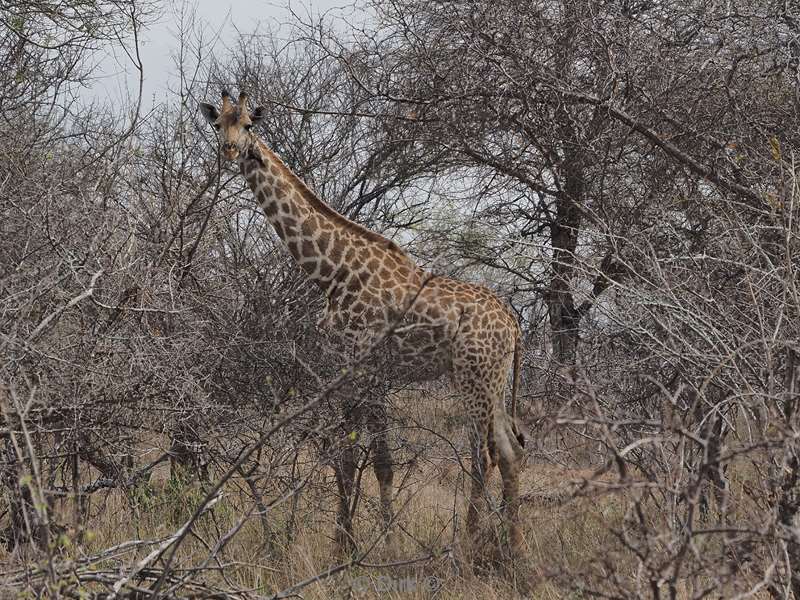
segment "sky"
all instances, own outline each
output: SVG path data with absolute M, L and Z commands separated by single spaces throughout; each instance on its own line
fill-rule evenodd
M 257 34 L 284 30 L 291 16 L 289 8 L 302 15 L 310 13 L 315 15 L 346 6 L 351 0 L 163 0 L 158 20 L 140 32 L 140 54 L 144 69 L 143 101 L 145 110 L 167 97 L 170 85 L 175 89 L 177 80 L 176 75 L 175 58 L 178 48 L 177 36 L 182 11 L 186 14 L 194 13 L 197 24 L 206 30 L 205 36 L 210 39 L 218 30 L 220 35 L 214 47 L 214 54 L 224 54 L 238 34 Z M 138 93 L 138 74 L 121 48 L 110 48 L 97 54 L 97 66 L 92 70 L 93 84 L 87 92 L 87 97 L 114 104 L 122 102 Z

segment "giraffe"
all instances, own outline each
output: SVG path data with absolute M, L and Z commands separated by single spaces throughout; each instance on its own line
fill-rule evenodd
M 263 106 L 248 112 L 246 93 L 240 93 L 237 104 L 223 89 L 221 108 L 202 102 L 199 110 L 217 131 L 222 153 L 227 161 L 236 161 L 267 219 L 298 265 L 325 295 L 326 307 L 318 323 L 345 347 L 367 349 L 388 332 L 381 354 L 408 380 L 423 381 L 449 375 L 470 422 L 471 484 L 466 523 L 468 541 L 477 542 L 479 504 L 484 498 L 486 480 L 495 465 L 499 466 L 502 482 L 505 524 L 512 556 L 522 552 L 523 538 L 519 524 L 519 477 L 522 466 L 524 438 L 515 419 L 521 348 L 519 325 L 510 310 L 488 288 L 429 273 L 415 263 L 396 243 L 347 219 L 318 198 L 251 129 L 267 116 Z M 378 481 L 382 513 L 387 529 L 392 521 L 393 477 L 391 455 L 386 438 L 384 402 L 368 410 L 367 424 L 372 434 L 373 468 Z M 339 545 L 352 538 L 349 501 L 353 492 L 355 462 L 349 461 L 335 473 L 340 496 L 337 535 Z M 513 365 L 511 415 L 506 412 L 504 399 L 509 371 Z

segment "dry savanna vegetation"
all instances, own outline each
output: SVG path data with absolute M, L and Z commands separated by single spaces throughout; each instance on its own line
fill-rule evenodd
M 0 597 L 105 599 L 272 598 L 800 598 L 800 179 L 800 7 L 784 0 L 531 0 L 369 0 L 323 13 L 313 7 L 288 13 L 289 23 L 220 41 L 186 3 L 155 0 L 0 0 Z M 486 286 L 512 308 L 524 335 L 517 417 L 528 433 L 521 485 L 524 553 L 509 555 L 498 473 L 490 478 L 476 542 L 468 543 L 464 525 L 471 477 L 467 414 L 448 381 L 404 384 L 368 356 L 346 358 L 318 325 L 325 299 L 295 264 L 197 109 L 200 102 L 217 102 L 222 88 L 248 91 L 252 105 L 266 108 L 258 136 L 333 209 L 400 244 L 428 271 Z M 379 399 L 389 406 L 384 433 L 392 452 L 394 520 L 385 528 L 373 467 L 375 434 L 349 413 Z M 169 19 L 174 34 L 170 91 L 153 100 L 143 93 L 142 38 L 158 19 Z M 95 66 L 111 50 L 128 70 L 124 102 L 98 101 Z M 356 492 L 346 499 L 355 537 L 345 553 L 335 544 L 342 493 L 337 468 L 345 456 L 355 461 Z

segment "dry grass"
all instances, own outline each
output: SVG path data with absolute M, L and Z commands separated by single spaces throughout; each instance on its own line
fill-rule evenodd
M 432 585 L 439 599 L 532 597 L 546 599 L 583 597 L 576 590 L 583 577 L 592 573 L 595 587 L 610 563 L 618 578 L 631 584 L 636 577 L 634 556 L 620 546 L 618 535 L 634 492 L 630 489 L 604 493 L 574 494 L 586 481 L 612 483 L 612 476 L 597 477 L 594 468 L 571 469 L 550 464 L 528 464 L 520 482 L 525 499 L 521 515 L 527 547 L 526 557 L 511 566 L 497 554 L 502 536 L 501 519 L 497 512 L 487 517 L 483 525 L 485 545 L 478 549 L 476 573 L 470 575 L 460 568 L 466 555 L 460 530 L 467 476 L 453 455 L 453 446 L 463 449 L 462 421 L 451 416 L 437 435 L 413 428 L 400 431 L 409 447 L 425 447 L 424 456 L 406 450 L 397 455 L 398 463 L 407 462 L 395 477 L 399 487 L 395 504 L 398 512 L 392 543 L 378 542 L 361 564 L 303 588 L 303 599 L 325 599 L 335 597 L 416 599 L 432 597 Z M 275 536 L 268 546 L 259 518 L 253 514 L 197 580 L 220 588 L 247 590 L 258 595 L 270 595 L 323 572 L 343 559 L 335 555 L 332 536 L 336 492 L 331 472 L 308 454 L 305 469 L 313 471 L 310 483 L 294 505 L 285 502 L 268 513 Z M 160 465 L 148 483 L 127 492 L 114 490 L 95 494 L 89 506 L 87 528 L 81 535 L 67 528 L 58 553 L 63 560 L 82 558 L 129 540 L 156 540 L 170 535 L 192 515 L 206 493 L 199 483 L 187 484 L 170 479 L 168 465 Z M 201 518 L 177 552 L 175 565 L 180 569 L 200 566 L 214 545 L 252 505 L 246 484 L 236 477 L 225 486 L 223 499 Z M 368 469 L 362 483 L 363 498 L 355 525 L 359 548 L 371 548 L 380 532 L 376 481 Z M 397 401 L 404 423 L 431 421 L 431 414 L 446 411 L 448 399 L 432 397 L 427 403 Z M 119 562 L 101 561 L 96 567 L 113 567 L 124 573 L 152 548 L 121 554 Z M 75 505 L 69 499 L 55 505 L 53 518 L 60 523 L 72 523 Z M 743 468 L 732 477 L 734 494 L 742 496 L 754 475 Z M 0 555 L 0 563 L 10 570 L 25 564 L 24 555 Z M 499 496 L 499 477 L 496 472 L 491 481 L 491 496 L 495 509 Z M 692 593 L 682 581 L 676 597 L 691 598 Z M 654 523 L 666 516 L 655 511 L 650 517 Z M 754 510 L 753 506 L 742 500 L 740 510 Z
M 536 598 L 560 598 L 566 593 L 548 578 L 566 567 L 579 568 L 584 557 L 596 553 L 607 543 L 609 526 L 620 519 L 620 504 L 611 496 L 600 502 L 579 499 L 562 505 L 526 503 L 522 513 L 530 557 L 516 567 L 516 582 L 493 559 L 496 535 L 491 532 L 500 519 L 496 514 L 485 523 L 487 541 L 482 569 L 476 577 L 459 573 L 454 557 L 462 551 L 459 534 L 454 537 L 454 507 L 463 515 L 463 475 L 452 460 L 441 459 L 415 465 L 413 481 L 398 496 L 399 513 L 392 546 L 380 542 L 364 562 L 369 566 L 358 566 L 303 589 L 303 598 L 328 598 L 349 593 L 358 598 L 430 598 L 432 582 L 438 591 L 436 598 L 512 598 L 515 586 L 533 590 Z M 283 537 L 270 549 L 265 548 L 260 522 L 253 516 L 219 555 L 223 570 L 211 571 L 200 579 L 205 583 L 218 583 L 221 587 L 245 589 L 268 595 L 321 572 L 341 560 L 333 554 L 333 491 L 331 474 L 321 471 L 316 482 L 330 485 L 330 513 L 321 515 L 316 497 L 295 507 L 295 535 L 290 541 Z M 148 483 L 127 494 L 117 490 L 96 494 L 90 505 L 86 531 L 79 537 L 67 529 L 60 552 L 62 559 L 88 556 L 131 539 L 161 539 L 176 530 L 190 515 L 204 496 L 199 484 L 185 485 L 170 479 L 167 467 L 159 468 Z M 241 481 L 234 480 L 225 488 L 225 497 L 195 526 L 195 534 L 182 543 L 175 563 L 182 567 L 195 566 L 202 562 L 217 539 L 232 526 L 249 504 Z M 369 473 L 363 480 L 364 500 L 355 526 L 360 547 L 368 547 L 378 530 L 377 485 Z M 545 489 L 563 485 L 564 481 L 582 475 L 533 465 L 524 473 L 523 490 Z M 72 519 L 72 501 L 56 504 L 53 517 L 64 524 Z M 289 504 L 276 508 L 270 516 L 278 532 L 289 517 Z M 123 562 L 129 566 L 142 558 L 149 549 L 123 555 Z M 435 556 L 411 565 L 379 566 L 430 555 Z M 22 556 L 0 556 L 6 566 L 20 565 Z M 493 495 L 497 500 L 499 477 L 494 476 Z M 449 551 L 455 539 L 456 551 Z M 96 567 L 112 566 L 110 561 Z

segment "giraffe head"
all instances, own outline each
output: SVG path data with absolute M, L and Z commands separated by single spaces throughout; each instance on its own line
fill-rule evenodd
M 258 107 L 250 113 L 247 109 L 247 95 L 243 92 L 239 94 L 238 103 L 234 105 L 228 92 L 223 89 L 221 110 L 219 110 L 213 105 L 205 103 L 200 103 L 200 109 L 205 119 L 219 132 L 221 148 L 225 157 L 229 160 L 234 160 L 242 156 L 246 156 L 255 140 L 255 136 L 250 131 L 252 127 L 262 121 L 266 115 L 264 107 Z

